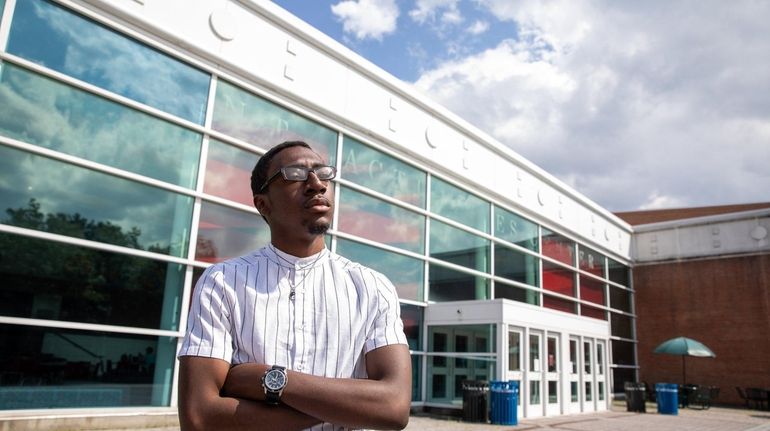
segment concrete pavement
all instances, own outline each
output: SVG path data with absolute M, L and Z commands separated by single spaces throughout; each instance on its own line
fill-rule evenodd
M 677 416 L 656 414 L 656 404 L 647 403 L 647 413 L 633 413 L 625 412 L 625 402 L 614 402 L 610 411 L 604 412 L 520 420 L 518 426 L 507 426 L 461 422 L 457 419 L 445 419 L 420 415 L 412 415 L 406 430 L 411 431 L 501 431 L 548 430 L 571 431 L 752 431 L 770 431 L 770 411 L 766 411 L 721 407 L 713 407 L 708 410 L 680 409 Z M 33 430 L 58 431 L 89 430 L 116 431 L 138 430 L 145 431 L 179 431 L 178 421 L 174 410 L 163 410 L 153 417 L 141 414 L 101 418 L 87 415 L 81 416 L 75 414 L 57 419 L 30 416 L 12 419 L 0 417 L 0 431 L 29 431 Z
M 435 430 L 458 431 L 502 431 L 545 430 L 578 431 L 702 431 L 770 431 L 770 411 L 764 411 L 717 407 L 706 410 L 688 409 L 680 409 L 678 416 L 657 414 L 655 404 L 647 404 L 647 413 L 631 413 L 625 411 L 625 404 L 614 403 L 611 412 L 593 413 L 544 418 L 520 420 L 518 426 L 511 426 L 465 423 L 457 420 L 433 418 L 413 415 L 406 429 L 410 431 Z

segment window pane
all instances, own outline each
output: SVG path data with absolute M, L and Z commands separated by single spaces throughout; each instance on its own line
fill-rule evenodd
M 450 184 L 434 176 L 431 180 L 431 211 L 470 227 L 474 228 L 483 232 L 489 233 L 490 204 L 486 201 L 472 194 Z
M 543 260 L 543 288 L 547 290 L 569 296 L 575 296 L 575 272 L 556 264 Z
M 425 217 L 421 215 L 345 187 L 340 188 L 339 229 L 344 232 L 396 247 L 422 254 L 424 250 L 424 243 Z
M 605 296 L 604 283 L 582 275 L 580 277 L 580 298 L 585 301 L 589 301 L 597 304 L 604 305 L 605 303 Z
M 636 382 L 636 370 L 632 368 L 612 368 L 613 382 L 613 392 L 617 394 L 618 393 L 625 393 L 624 384 L 626 382 Z
M 0 67 L 0 134 L 33 144 L 188 188 L 194 188 L 202 138 L 199 134 L 132 109 L 43 77 L 8 63 L 2 63 Z
M 539 292 L 516 286 L 506 284 L 502 282 L 495 282 L 495 291 L 494 298 L 503 298 L 511 300 L 535 305 L 539 305 Z
M 591 249 L 581 245 L 578 256 L 579 266 L 580 269 L 603 278 L 605 278 L 604 273 L 604 256 L 601 254 Z
M 335 164 L 337 136 L 336 132 L 222 80 L 218 80 L 213 117 L 212 128 L 235 137 L 266 150 L 284 141 L 299 140 L 305 141 L 331 165 Z
M 1 223 L 133 248 L 180 256 L 186 256 L 193 199 L 153 187 L 34 155 L 0 145 L 0 197 Z
M 630 287 L 630 271 L 629 267 L 622 264 L 612 259 L 608 259 L 608 263 L 609 267 L 608 269 L 609 277 L 610 281 L 629 287 Z
M 558 382 L 556 381 L 548 381 L 548 403 L 550 404 L 554 404 L 558 403 Z
M 536 224 L 518 215 L 499 207 L 495 207 L 495 220 L 494 233 L 495 237 L 500 238 L 533 251 L 538 251 L 538 232 Z
M 426 173 L 395 158 L 374 149 L 346 136 L 344 139 L 341 176 L 346 179 L 399 200 L 424 208 L 425 204 L 426 184 Z
M 558 358 L 559 358 L 557 346 L 557 338 L 553 337 L 547 337 L 547 372 L 552 373 L 558 372 L 559 370 Z
M 495 244 L 495 275 L 519 282 L 528 284 L 534 286 L 539 286 L 538 274 L 539 270 L 539 259 L 531 255 L 517 251 L 501 245 Z
M 158 337 L 50 328 L 41 328 L 2 324 L 0 328 L 0 367 L 3 371 L 3 377 L 0 383 L 0 410 L 31 409 L 149 406 L 169 406 L 172 380 L 175 361 L 177 339 L 172 337 Z
M 530 381 L 530 404 L 540 404 L 540 381 L 538 380 L 532 380 L 534 381 Z
M 510 280 L 528 284 L 535 287 L 539 286 L 538 277 L 538 259 L 534 256 L 514 250 L 499 244 L 495 244 L 495 275 L 499 277 L 504 277 Z
M 576 304 L 572 301 L 548 295 L 543 295 L 543 306 L 547 308 L 570 313 L 576 314 Z
M 26 318 L 59 320 L 110 325 L 117 325 L 170 330 L 178 330 L 179 307 L 184 278 L 184 267 L 176 264 L 112 253 L 15 235 L 0 233 L 0 274 L 4 281 L 0 290 L 0 315 Z
M 558 261 L 569 265 L 574 266 L 575 243 L 559 234 L 555 233 L 543 228 L 542 231 L 542 251 L 543 255 L 550 257 Z
M 597 350 L 597 359 L 596 357 L 597 365 L 597 374 L 600 375 L 604 375 L 604 344 L 599 342 L 596 346 Z
M 407 338 L 410 350 L 422 350 L 422 339 L 421 332 L 423 317 L 424 307 L 408 304 L 401 304 L 401 317 L 404 327 L 404 332 Z
M 209 143 L 203 190 L 206 193 L 246 205 L 250 207 L 253 206 L 253 201 L 250 183 L 251 173 L 260 155 L 211 139 Z
M 612 308 L 618 309 L 627 312 L 632 312 L 631 301 L 631 292 L 611 285 L 609 286 L 610 296 L 610 303 Z
M 266 223 L 259 215 L 238 210 L 209 202 L 203 201 L 201 207 L 198 237 L 196 247 L 196 260 L 208 262 L 219 262 L 227 259 L 244 255 L 268 244 L 270 240 L 270 233 Z
M 610 313 L 611 335 L 626 338 L 633 339 L 633 318 L 623 315 L 615 313 Z
M 569 339 L 569 348 L 570 370 L 570 374 L 577 374 L 578 370 L 578 362 L 577 364 L 578 356 L 578 342 L 574 339 Z
M 430 255 L 433 257 L 483 272 L 489 272 L 489 240 L 480 237 L 435 220 L 431 220 L 430 229 Z
M 16 4 L 7 50 L 9 52 L 81 80 L 199 124 L 203 124 L 207 102 L 210 76 L 203 72 L 63 8 L 47 1 L 21 1 Z
M 532 371 L 538 372 L 542 371 L 540 361 L 540 335 L 529 335 L 529 352 L 530 364 L 529 370 Z
M 607 320 L 606 311 L 602 309 L 589 306 L 582 304 L 581 307 L 581 315 L 597 319 L 603 320 Z
M 508 345 L 509 351 L 508 360 L 509 364 L 508 367 L 509 371 L 521 371 L 521 333 L 514 331 L 509 331 L 508 338 Z
M 615 365 L 635 365 L 634 354 L 634 343 L 618 340 L 611 340 L 612 346 L 612 360 Z
M 478 277 L 451 269 L 438 265 L 430 265 L 429 276 L 430 289 L 429 300 L 438 302 L 449 301 L 479 299 L 488 299 L 489 285 L 488 280 L 482 277 Z
M 422 366 L 422 355 L 411 355 L 412 369 L 412 394 L 411 401 L 422 401 L 422 394 L 421 390 L 422 384 L 422 374 L 421 370 Z
M 337 243 L 337 253 L 382 273 L 390 279 L 397 289 L 400 298 L 419 301 L 423 301 L 424 265 L 423 261 L 356 242 L 338 238 Z

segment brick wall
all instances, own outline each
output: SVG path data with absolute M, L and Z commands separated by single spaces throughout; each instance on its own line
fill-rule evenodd
M 682 358 L 651 353 L 656 346 L 669 338 L 685 336 L 701 341 L 715 352 L 716 358 L 686 358 L 687 383 L 714 385 L 721 387 L 718 403 L 737 404 L 742 403 L 734 387 L 770 387 L 770 254 L 691 261 L 671 262 L 634 267 L 634 280 L 637 319 L 638 356 L 641 380 L 653 384 L 657 382 L 682 383 Z

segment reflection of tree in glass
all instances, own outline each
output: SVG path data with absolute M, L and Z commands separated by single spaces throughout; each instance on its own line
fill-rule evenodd
M 158 328 L 160 322 L 167 272 L 177 265 L 141 258 L 10 234 L 0 234 L 0 273 L 5 281 L 0 291 L 0 314 L 21 317 L 46 318 L 94 323 Z M 45 231 L 52 231 L 82 238 L 140 249 L 137 239 L 141 233 L 134 227 L 128 233 L 108 222 L 97 222 L 83 218 L 78 214 L 43 214 L 38 203 L 33 198 L 26 207 L 6 210 L 7 216 L 2 223 Z M 171 283 L 170 289 L 180 289 L 178 283 Z
M 48 232 L 138 249 L 143 249 L 140 243 L 141 230 L 137 227 L 133 227 L 127 232 L 123 232 L 122 228 L 108 221 L 95 221 L 84 218 L 79 214 L 49 213 L 44 215 L 40 210 L 40 205 L 33 197 L 26 207 L 14 209 L 10 208 L 6 209 L 7 219 L 2 220 L 3 223 L 25 228 Z M 147 251 L 168 254 L 169 246 L 160 246 L 156 244 L 147 247 Z

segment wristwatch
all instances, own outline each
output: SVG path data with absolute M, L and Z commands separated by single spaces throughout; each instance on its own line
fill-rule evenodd
M 262 383 L 265 393 L 266 402 L 269 404 L 275 405 L 279 404 L 282 392 L 286 386 L 288 380 L 286 370 L 284 366 L 273 365 L 270 369 L 266 371 L 262 378 Z

